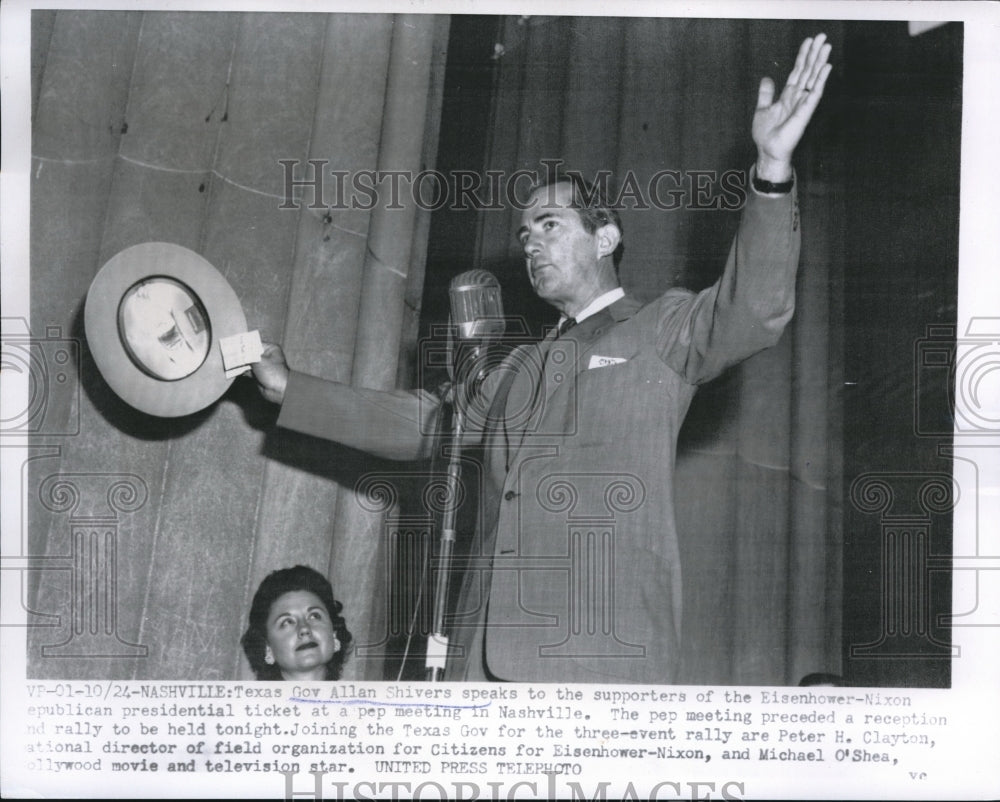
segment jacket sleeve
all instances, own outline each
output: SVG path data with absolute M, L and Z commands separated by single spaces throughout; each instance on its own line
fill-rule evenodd
M 794 311 L 795 279 L 799 259 L 800 241 L 796 190 L 780 197 L 762 196 L 750 190 L 723 274 L 715 284 L 696 294 L 681 290 L 669 290 L 657 302 L 660 306 L 657 325 L 657 349 L 662 359 L 690 383 L 697 384 L 714 378 L 727 368 L 776 343 Z
M 414 460 L 428 457 L 433 446 L 436 417 L 441 401 L 434 395 L 424 391 L 381 391 L 359 388 L 291 371 L 277 423 L 281 426 L 306 434 L 334 441 L 390 460 Z
M 277 422 L 279 426 L 309 435 L 335 441 L 382 458 L 400 461 L 408 461 L 430 458 L 437 434 L 437 417 L 442 403 L 438 395 L 425 391 L 383 391 L 360 388 L 291 370 Z M 489 419 L 490 406 L 501 379 L 501 371 L 496 371 L 489 376 L 470 403 L 463 438 L 471 443 L 479 440 Z

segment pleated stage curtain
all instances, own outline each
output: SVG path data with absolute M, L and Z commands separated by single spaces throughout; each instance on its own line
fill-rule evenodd
M 232 680 L 251 676 L 239 646 L 251 595 L 265 573 L 301 562 L 328 572 L 359 644 L 378 644 L 385 634 L 385 591 L 387 551 L 380 515 L 352 501 L 354 481 L 369 466 L 359 454 L 274 431 L 273 418 L 249 380 L 239 379 L 219 403 L 182 419 L 157 419 L 131 409 L 105 386 L 87 349 L 83 328 L 83 302 L 94 275 L 108 259 L 131 244 L 170 241 L 200 253 L 224 275 L 242 302 L 250 328 L 283 345 L 293 368 L 371 387 L 395 388 L 400 354 L 415 350 L 428 221 L 404 193 L 399 209 L 363 209 L 339 202 L 329 174 L 335 170 L 421 170 L 434 164 L 449 19 L 445 16 L 36 11 L 32 25 L 31 331 L 79 349 L 79 369 L 64 370 L 45 399 L 45 425 L 34 439 L 24 470 L 30 554 L 40 557 L 23 592 L 29 615 L 29 674 L 41 678 Z M 384 654 L 376 647 L 348 662 L 345 678 L 382 679 Z
M 778 346 L 760 354 L 699 391 L 682 435 L 675 482 L 684 584 L 683 683 L 796 684 L 806 673 L 840 671 L 841 567 L 840 309 L 843 282 L 838 236 L 841 211 L 831 189 L 837 150 L 828 142 L 814 150 L 810 141 L 823 134 L 809 131 L 796 158 L 803 238 L 795 317 Z M 494 110 L 486 168 L 499 171 L 536 170 L 544 160 L 555 160 L 592 178 L 606 169 L 613 172 L 612 195 L 622 192 L 625 241 L 621 280 L 628 291 L 647 300 L 676 284 L 698 290 L 716 280 L 736 228 L 738 212 L 715 207 L 725 171 L 746 171 L 756 158 L 749 127 L 760 77 L 768 74 L 783 86 L 801 39 L 817 32 L 807 24 L 779 21 L 510 17 L 500 27 Z M 481 262 L 531 305 L 521 255 L 513 238 L 518 211 L 483 213 L 478 244 Z M 650 179 L 660 170 L 678 171 L 678 180 L 660 179 L 658 200 L 668 206 L 669 190 L 683 190 L 676 210 L 648 209 Z M 822 109 L 811 129 L 824 125 Z

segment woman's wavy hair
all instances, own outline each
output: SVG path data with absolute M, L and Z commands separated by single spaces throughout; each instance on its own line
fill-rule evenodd
M 342 667 L 352 640 L 352 636 L 341 613 L 343 605 L 334 598 L 332 587 L 327 578 L 313 568 L 301 564 L 293 567 L 275 570 L 262 580 L 253 598 L 250 610 L 248 627 L 241 639 L 241 645 L 258 680 L 282 680 L 279 666 L 268 664 L 265 660 L 267 641 L 267 620 L 273 603 L 283 594 L 294 591 L 309 591 L 316 595 L 325 606 L 330 616 L 334 631 L 341 647 L 326 664 L 326 680 L 336 680 L 340 678 Z

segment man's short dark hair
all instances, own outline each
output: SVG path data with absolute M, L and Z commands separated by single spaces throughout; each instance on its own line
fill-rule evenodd
M 570 184 L 572 190 L 571 207 L 576 210 L 587 233 L 592 234 L 605 225 L 612 224 L 618 228 L 621 235 L 618 245 L 612 255 L 613 263 L 617 273 L 624 250 L 624 233 L 620 217 L 617 211 L 608 200 L 605 183 L 588 182 L 579 171 L 559 168 L 540 170 L 531 186 L 531 194 L 549 187 L 562 183 Z
M 309 566 L 297 565 L 273 571 L 262 580 L 253 598 L 249 615 L 249 625 L 241 640 L 245 654 L 258 680 L 282 680 L 279 666 L 268 664 L 265 660 L 267 641 L 267 621 L 273 602 L 286 593 L 296 591 L 308 591 L 317 596 L 326 608 L 332 622 L 333 630 L 341 644 L 340 648 L 326 664 L 326 680 L 339 680 L 343 663 L 352 639 L 344 618 L 339 616 L 344 606 L 334 598 L 331 584 L 325 576 Z

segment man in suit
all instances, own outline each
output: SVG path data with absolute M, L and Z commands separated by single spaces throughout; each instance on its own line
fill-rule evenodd
M 469 434 L 483 447 L 480 521 L 453 622 L 447 679 L 534 681 L 668 683 L 675 680 L 680 656 L 681 570 L 674 518 L 673 475 L 677 437 L 696 386 L 778 340 L 793 311 L 800 237 L 791 157 L 818 103 L 829 72 L 829 46 L 822 35 L 804 41 L 784 89 L 776 98 L 772 81 L 762 80 L 752 128 L 758 154 L 738 231 L 720 280 L 699 294 L 675 288 L 644 306 L 619 287 L 615 258 L 623 239 L 618 214 L 586 187 L 563 177 L 533 190 L 517 231 L 533 290 L 560 312 L 560 326 L 539 343 L 517 349 L 480 386 L 468 409 Z M 438 401 L 428 393 L 367 391 L 289 371 L 279 347 L 269 345 L 254 372 L 265 398 L 282 404 L 278 424 L 396 460 L 429 456 L 428 436 Z

